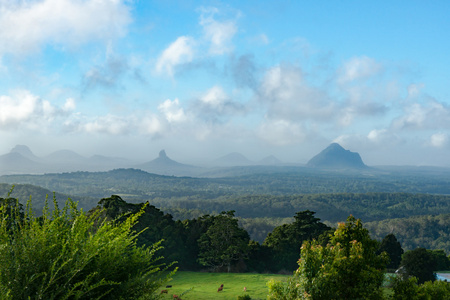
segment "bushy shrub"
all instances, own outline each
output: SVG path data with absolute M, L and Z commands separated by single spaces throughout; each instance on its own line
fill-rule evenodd
M 132 230 L 142 212 L 130 216 L 123 222 L 102 221 L 97 214 L 87 215 L 69 199 L 63 209 L 59 209 L 54 199 L 55 209 L 50 212 L 46 204 L 41 217 L 35 217 L 31 208 L 31 201 L 28 202 L 26 210 L 23 214 L 17 200 L 0 198 L 0 267 L 0 299 L 9 299 L 148 299 L 157 298 L 155 291 L 171 277 L 175 271 L 169 272 L 168 267 L 159 262 L 161 258 L 156 255 L 161 246 L 159 242 L 145 248 L 137 247 L 136 242 L 137 233 Z

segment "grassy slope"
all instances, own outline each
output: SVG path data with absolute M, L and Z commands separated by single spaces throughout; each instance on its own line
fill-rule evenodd
M 283 275 L 264 274 L 242 273 L 208 273 L 186 272 L 177 272 L 172 281 L 168 283 L 173 286 L 167 289 L 169 293 L 162 298 L 164 299 L 173 299 L 174 294 L 179 295 L 192 288 L 192 290 L 185 294 L 182 299 L 210 300 L 211 299 L 237 299 L 237 297 L 244 294 L 244 287 L 248 288 L 246 293 L 250 295 L 252 299 L 267 299 L 268 292 L 268 288 L 266 284 L 270 279 L 283 280 L 289 276 Z M 224 287 L 223 292 L 216 292 L 222 283 Z

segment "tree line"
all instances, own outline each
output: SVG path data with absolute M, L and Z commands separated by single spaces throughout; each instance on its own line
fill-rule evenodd
M 0 244 L 0 291 L 4 299 L 30 298 L 63 299 L 84 299 L 108 297 L 124 299 L 136 299 L 151 296 L 167 279 L 163 272 L 176 261 L 179 269 L 236 272 L 294 272 L 294 276 L 286 283 L 273 282 L 269 283 L 271 299 L 382 299 L 381 288 L 386 266 L 399 270 L 400 277 L 392 282 L 395 299 L 405 299 L 404 295 L 430 294 L 449 296 L 449 286 L 434 282 L 434 270 L 450 267 L 449 257 L 442 251 L 431 251 L 419 248 L 405 253 L 394 235 L 387 235 L 381 243 L 371 238 L 367 229 L 363 227 L 361 220 L 351 216 L 335 229 L 323 223 L 315 216 L 315 212 L 308 210 L 295 213 L 293 222 L 276 227 L 267 237 L 262 244 L 252 241 L 247 231 L 240 227 L 233 211 L 224 211 L 219 214 L 178 221 L 148 203 L 133 204 L 125 202 L 120 196 L 113 195 L 99 201 L 98 205 L 87 213 L 79 210 L 73 201 L 68 200 L 64 208 L 60 209 L 55 199 L 53 211 L 45 204 L 42 216 L 35 217 L 29 200 L 25 209 L 15 198 L 0 198 Z

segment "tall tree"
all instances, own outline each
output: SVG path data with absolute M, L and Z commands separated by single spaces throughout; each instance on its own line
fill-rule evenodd
M 234 211 L 229 211 L 227 212 L 223 212 L 213 218 L 213 222 L 206 232 L 202 235 L 198 241 L 200 251 L 198 260 L 202 265 L 211 267 L 215 270 L 219 270 L 224 267 L 230 272 L 232 264 L 236 262 L 241 261 L 247 257 L 249 249 L 248 245 L 250 240 L 248 233 L 238 225 L 238 221 L 234 216 Z
M 403 256 L 401 263 L 402 268 L 404 277 L 414 276 L 418 279 L 418 283 L 421 284 L 427 281 L 434 281 L 435 279 L 434 271 L 436 271 L 436 261 L 431 253 L 424 248 L 417 248 L 417 249 L 406 252 Z
M 387 268 L 392 269 L 397 269 L 399 266 L 401 262 L 401 258 L 404 251 L 401 246 L 401 245 L 396 238 L 394 234 L 391 233 L 386 236 L 382 241 L 378 250 L 378 254 L 385 252 L 389 255 L 390 261 L 387 266 Z
M 329 232 L 331 228 L 321 222 L 320 219 L 314 216 L 315 212 L 309 210 L 297 212 L 294 217 L 294 222 L 290 224 L 285 224 L 277 227 L 270 233 L 268 235 L 263 244 L 265 246 L 270 248 L 273 253 L 273 260 L 272 265 L 276 268 L 271 271 L 277 271 L 283 269 L 291 271 L 295 270 L 297 265 L 296 262 L 299 257 L 300 248 L 303 242 L 307 240 L 318 239 L 320 236 Z

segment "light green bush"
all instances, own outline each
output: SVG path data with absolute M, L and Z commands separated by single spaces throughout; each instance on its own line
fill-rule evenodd
M 63 209 L 59 209 L 54 199 L 55 209 L 50 212 L 46 204 L 41 217 L 35 217 L 31 208 L 31 201 L 28 202 L 26 212 L 22 212 L 18 201 L 9 197 L 5 199 L 0 198 L 0 277 L 0 299 L 7 299 L 114 299 L 150 299 L 157 298 L 156 290 L 169 279 L 176 271 L 168 272 L 169 266 L 160 263 L 161 258 L 156 255 L 161 246 L 161 241 L 149 247 L 143 248 L 135 246 L 138 233 L 131 231 L 142 212 L 130 216 L 123 222 L 108 222 L 100 219 L 97 214 L 87 215 L 69 199 Z

